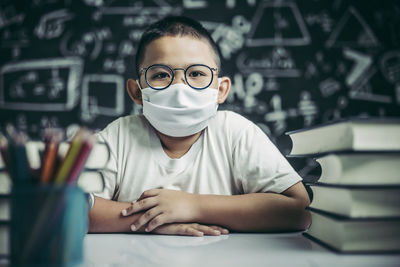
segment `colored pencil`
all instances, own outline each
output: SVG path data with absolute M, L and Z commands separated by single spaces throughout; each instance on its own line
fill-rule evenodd
M 86 140 L 84 140 L 83 144 L 75 161 L 67 178 L 67 183 L 72 184 L 76 182 L 79 177 L 79 175 L 84 167 L 88 157 L 96 141 L 95 137 L 93 135 L 89 135 Z
M 85 165 L 89 155 L 97 139 L 85 128 L 81 128 L 71 141 L 66 155 L 60 161 L 59 150 L 62 138 L 52 132 L 45 142 L 45 150 L 42 157 L 39 156 L 38 145 L 30 147 L 27 144 L 27 136 L 10 128 L 8 132 L 8 139 L 0 134 L 0 151 L 6 167 L 16 185 L 32 181 L 31 167 L 36 170 L 40 170 L 40 175 L 39 179 L 42 184 L 47 184 L 52 182 L 56 185 L 75 185 L 78 178 Z M 32 227 L 21 249 L 20 257 L 23 262 L 37 254 L 43 246 L 47 246 L 43 240 L 47 242 L 56 242 L 55 247 L 62 248 L 55 251 L 62 254 L 55 256 L 54 260 L 58 261 L 60 257 L 69 256 L 64 252 L 73 249 L 72 239 L 68 236 L 65 236 L 66 240 L 52 239 L 51 232 L 48 227 L 52 227 L 65 210 L 65 205 L 71 205 L 70 201 L 66 203 L 64 197 L 64 186 L 61 191 L 51 190 L 46 195 L 42 206 L 34 212 L 38 215 L 33 222 L 30 222 Z M 61 222 L 74 227 L 73 217 L 68 217 L 67 221 Z M 48 260 L 52 261 L 50 254 Z M 68 258 L 62 259 L 67 262 Z
M 13 147 L 14 151 L 14 159 L 15 164 L 13 164 L 14 166 L 14 180 L 17 182 L 30 182 L 32 178 L 31 176 L 29 163 L 26 150 L 26 145 L 27 137 L 22 133 L 17 133 L 16 137 L 15 138 L 15 146 Z
M 73 164 L 75 160 L 78 155 L 80 150 L 83 143 L 84 138 L 88 133 L 86 129 L 81 128 L 72 140 L 68 151 L 57 173 L 55 180 L 55 184 L 61 184 L 65 182 Z
M 42 165 L 41 180 L 41 184 L 45 184 L 49 183 L 52 178 L 53 177 L 55 168 L 59 144 L 60 143 L 62 138 L 62 134 L 60 132 L 58 133 L 50 133 L 47 139 L 45 147 L 45 151 L 43 157 Z

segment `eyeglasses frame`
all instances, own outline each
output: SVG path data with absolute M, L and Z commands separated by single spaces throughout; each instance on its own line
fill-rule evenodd
M 145 81 L 147 85 L 151 88 L 155 90 L 163 90 L 167 88 L 171 85 L 174 80 L 175 76 L 175 70 L 183 70 L 186 83 L 192 88 L 196 90 L 202 90 L 210 86 L 213 81 L 214 75 L 214 71 L 217 72 L 219 68 L 212 68 L 207 65 L 203 64 L 193 64 L 189 66 L 186 68 L 171 68 L 170 66 L 162 64 L 153 64 L 149 66 L 141 69 L 139 71 L 140 76 L 144 71 L 145 73 Z M 186 73 L 189 68 L 193 67 L 194 66 L 202 66 L 206 67 L 210 69 L 213 75 L 212 76 L 210 83 L 206 86 L 199 88 L 194 87 L 188 82 Z M 149 69 L 156 66 L 167 67 L 171 72 L 172 74 L 172 78 L 170 82 L 167 86 L 159 88 L 152 87 L 148 82 L 147 75 L 148 68 Z

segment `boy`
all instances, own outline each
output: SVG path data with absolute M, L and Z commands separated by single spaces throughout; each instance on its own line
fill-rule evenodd
M 104 173 L 106 184 L 105 192 L 96 195 L 90 215 L 90 232 L 126 232 L 131 231 L 200 236 L 225 234 L 229 231 L 263 232 L 301 230 L 307 228 L 310 222 L 310 215 L 304 208 L 309 205 L 309 199 L 298 175 L 264 133 L 251 122 L 239 115 L 229 111 L 217 111 L 217 106 L 225 101 L 232 83 L 228 77 L 217 77 L 221 70 L 218 49 L 208 32 L 197 21 L 184 17 L 168 17 L 148 27 L 144 33 L 137 49 L 136 64 L 138 80 L 127 80 L 127 92 L 135 104 L 143 105 L 143 116 L 129 116 L 118 119 L 106 127 L 98 136 L 110 146 L 111 159 Z

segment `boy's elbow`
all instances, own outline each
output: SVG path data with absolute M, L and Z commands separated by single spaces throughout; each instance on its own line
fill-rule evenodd
M 311 223 L 311 216 L 310 212 L 306 209 L 310 204 L 310 199 L 308 194 L 302 183 L 298 181 L 298 183 L 294 185 L 282 193 L 282 194 L 291 199 L 290 204 L 291 208 L 289 209 L 288 218 L 288 223 L 290 224 L 289 228 L 296 231 L 308 229 Z
M 310 205 L 310 199 L 308 195 L 309 194 L 302 194 L 301 196 L 295 197 L 296 201 L 297 201 L 300 208 L 304 209 Z
M 296 227 L 299 230 L 304 230 L 308 229 L 311 224 L 311 214 L 308 210 L 304 209 L 302 209 L 299 214 Z
M 91 210 L 88 215 L 89 223 L 88 232 L 90 233 L 99 232 L 98 225 L 97 223 L 95 211 Z
M 294 227 L 298 230 L 304 230 L 308 229 L 311 223 L 311 213 L 307 210 L 306 209 L 310 204 L 310 200 L 308 196 L 308 195 L 300 197 L 294 199 L 296 203 L 295 206 L 295 214 L 296 219 L 294 221 L 296 222 Z

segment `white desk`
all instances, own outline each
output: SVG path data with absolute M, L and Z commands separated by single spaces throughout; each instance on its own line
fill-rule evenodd
M 162 266 L 177 267 L 182 266 L 186 267 L 241 266 L 308 266 L 312 267 L 323 266 L 369 266 L 373 267 L 394 266 L 400 266 L 400 254 L 378 255 L 343 255 L 334 253 L 303 237 L 300 233 L 286 234 L 244 234 L 234 233 L 227 235 L 215 237 L 211 236 L 199 237 L 173 236 L 138 234 L 88 234 L 85 239 L 85 266 L 101 267 L 110 266 Z

